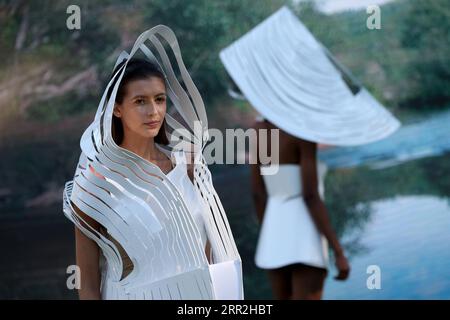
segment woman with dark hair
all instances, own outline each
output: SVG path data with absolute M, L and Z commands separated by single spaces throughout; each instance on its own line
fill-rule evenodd
M 165 133 L 166 92 L 164 75 L 153 63 L 139 58 L 133 58 L 129 62 L 121 81 L 116 96 L 111 129 L 113 138 L 116 144 L 139 155 L 143 158 L 157 165 L 165 172 L 173 171 L 173 163 L 164 153 L 157 148 L 156 144 L 167 145 L 169 142 Z M 126 277 L 133 269 L 133 263 L 121 245 L 107 233 L 107 229 L 92 220 L 92 222 L 104 236 L 115 243 L 120 252 L 123 264 L 122 278 Z M 85 256 L 90 254 L 85 249 L 86 240 L 95 246 L 96 245 L 76 228 L 77 258 L 77 264 L 81 267 L 87 263 Z M 98 268 L 83 268 L 94 272 L 86 274 L 83 280 L 90 282 L 97 278 Z M 125 64 L 124 60 L 113 70 L 113 75 Z M 106 98 L 110 98 L 113 86 L 111 86 Z M 188 167 L 188 175 L 192 177 L 192 167 Z M 84 290 L 80 289 L 80 297 L 84 298 Z M 200 230 L 205 230 L 202 225 Z
M 183 90 L 162 47 L 159 37 L 165 39 L 177 57 L 181 56 L 175 36 L 169 28 L 159 25 L 141 34 L 130 53 L 120 57 L 100 103 L 94 120 L 81 137 L 82 154 L 73 180 L 66 183 L 64 195 L 64 213 L 76 226 L 76 260 L 81 272 L 80 299 L 243 299 L 241 261 L 223 208 L 212 184 L 211 175 L 201 152 L 207 140 L 206 114 L 201 98 L 181 61 L 178 61 L 182 79 L 188 89 Z M 197 120 L 204 131 L 192 133 L 166 112 L 168 95 L 176 106 L 189 130 Z M 159 62 L 145 44 L 145 40 L 150 40 L 163 58 Z M 139 48 L 149 60 L 132 57 Z M 178 132 L 185 136 L 185 144 L 176 142 Z M 189 93 L 193 100 L 186 99 Z
M 166 97 L 165 78 L 163 73 L 152 63 L 143 59 L 133 58 L 129 62 L 126 70 L 118 90 L 115 101 L 117 105 L 117 110 L 113 113 L 112 132 L 114 141 L 119 145 L 123 143 L 124 134 L 123 121 L 120 116 L 120 109 L 124 109 L 128 101 L 124 101 L 126 95 L 131 96 L 136 96 L 136 103 L 144 104 L 149 97 L 144 96 L 138 97 L 135 93 L 139 80 L 142 87 L 146 88 L 159 87 L 159 92 L 157 96 L 153 97 L 158 101 L 160 105 L 166 105 Z M 165 133 L 165 120 L 163 120 L 160 128 L 153 140 L 157 143 L 167 145 L 169 142 Z M 113 72 L 113 76 L 125 63 L 125 59 L 117 66 Z M 109 98 L 113 87 L 111 87 L 106 97 Z

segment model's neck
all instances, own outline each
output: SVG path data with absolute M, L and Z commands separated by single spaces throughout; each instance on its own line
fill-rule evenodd
M 158 151 L 154 141 L 154 138 L 148 138 L 136 137 L 130 138 L 125 136 L 120 146 L 136 154 L 145 159 L 150 160 L 154 160 L 156 157 L 157 159 Z

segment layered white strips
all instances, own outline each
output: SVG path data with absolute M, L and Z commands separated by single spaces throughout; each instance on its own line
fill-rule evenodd
M 280 128 L 295 136 L 316 142 L 334 145 L 356 145 L 372 142 L 386 137 L 398 129 L 400 123 L 358 83 L 352 84 L 360 89 L 354 94 L 342 77 L 346 77 L 355 83 L 353 78 L 315 38 L 294 14 L 287 7 L 283 7 L 220 52 L 220 58 L 229 74 L 243 94 L 256 110 Z

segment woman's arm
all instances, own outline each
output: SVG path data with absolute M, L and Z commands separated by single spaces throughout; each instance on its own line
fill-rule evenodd
M 100 287 L 100 281 L 99 258 L 100 251 L 98 246 L 95 241 L 91 239 L 82 233 L 79 228 L 75 227 L 76 251 L 76 262 L 81 272 L 80 277 L 81 281 L 79 291 L 78 289 L 79 298 L 82 300 L 90 299 L 91 300 L 101 300 Z M 88 216 L 72 203 L 72 205 L 79 216 L 94 229 L 99 230 L 100 224 Z
M 260 224 L 262 223 L 267 202 L 267 191 L 265 187 L 264 181 L 261 175 L 260 170 L 260 162 L 258 157 L 259 151 L 259 141 L 255 141 L 256 145 L 256 154 L 250 154 L 250 158 L 251 180 L 252 196 L 255 208 L 258 221 Z M 253 128 L 257 130 L 256 136 L 258 137 L 259 131 L 262 127 L 258 121 L 256 121 Z M 251 147 L 250 150 L 254 150 Z
M 205 254 L 207 258 L 209 264 L 213 263 L 212 262 L 211 260 L 212 250 L 211 252 L 212 248 L 211 245 L 209 241 L 210 240 L 207 240 L 205 248 Z
M 320 232 L 325 236 L 335 253 L 336 261 L 336 266 L 339 272 L 339 273 L 336 279 L 343 280 L 347 278 L 350 270 L 350 267 L 337 237 L 331 225 L 326 207 L 319 194 L 317 167 L 317 145 L 314 143 L 300 139 L 300 163 L 302 170 L 302 183 L 303 197 L 315 224 Z

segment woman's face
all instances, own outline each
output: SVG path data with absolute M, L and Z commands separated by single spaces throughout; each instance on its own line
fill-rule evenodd
M 140 136 L 144 138 L 154 138 L 158 133 L 162 125 L 166 111 L 166 92 L 164 80 L 153 76 L 148 78 L 129 82 L 126 86 L 125 91 L 125 95 L 121 104 L 116 103 L 114 110 L 114 115 L 121 119 L 124 132 L 124 137 L 131 136 Z

